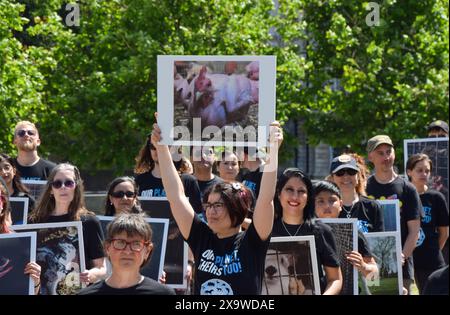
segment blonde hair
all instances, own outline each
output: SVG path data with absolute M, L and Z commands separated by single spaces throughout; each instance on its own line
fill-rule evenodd
M 36 132 L 38 136 L 39 133 L 38 130 L 35 124 L 29 121 L 25 121 L 27 120 L 23 121 L 19 121 L 16 125 L 14 129 L 14 135 L 16 135 L 17 131 L 18 130 L 20 126 L 27 125 L 31 126 Z

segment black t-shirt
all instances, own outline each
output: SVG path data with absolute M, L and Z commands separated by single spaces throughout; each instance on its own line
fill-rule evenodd
M 145 173 L 137 175 L 135 178 L 136 183 L 139 189 L 139 195 L 146 197 L 166 197 L 166 192 L 163 185 L 162 179 L 155 177 L 150 171 Z M 200 191 L 196 178 L 191 175 L 187 174 L 182 174 L 180 177 L 183 184 L 184 189 L 186 197 L 188 197 L 189 201 L 195 212 L 201 213 L 202 209 L 202 205 Z
M 370 249 L 368 242 L 364 235 L 361 231 L 358 231 L 358 251 L 361 255 L 363 257 L 370 258 L 368 257 L 373 257 L 373 255 Z
M 101 228 L 100 222 L 95 215 L 82 215 L 81 218 L 83 230 L 83 237 L 85 257 L 86 269 L 90 269 L 93 267 L 91 263 L 92 260 L 100 258 L 105 257 L 105 255 L 102 243 L 104 239 L 103 232 Z M 58 216 L 50 216 L 46 223 L 69 222 L 69 214 Z M 45 223 L 43 222 L 35 222 L 38 223 Z
M 384 231 L 384 220 L 381 206 L 375 201 L 367 198 L 363 196 L 360 196 L 359 201 L 354 204 L 351 208 L 351 213 L 350 218 L 358 218 L 358 229 L 364 233 L 371 232 L 380 232 Z M 348 218 L 346 211 L 342 210 L 339 214 L 339 218 Z
M 201 197 L 202 201 L 204 195 L 208 190 L 210 187 L 216 184 L 223 182 L 223 179 L 218 176 L 214 175 L 214 178 L 210 180 L 205 181 L 199 180 L 197 178 L 198 185 L 200 189 Z
M 254 193 L 255 199 L 257 199 L 259 195 L 261 181 L 263 172 L 261 172 L 258 167 L 258 169 L 254 171 L 251 171 L 243 172 L 241 178 L 240 176 L 240 181 Z
M 445 264 L 439 245 L 439 238 L 438 227 L 449 226 L 449 212 L 445 198 L 440 192 L 431 189 L 420 195 L 420 197 L 425 215 L 421 221 L 421 231 L 417 246 L 413 252 L 414 262 L 414 267 L 422 269 L 431 270 L 437 269 L 443 267 Z
M 150 278 L 144 277 L 143 281 L 134 286 L 126 288 L 113 288 L 106 284 L 105 280 L 100 281 L 85 288 L 79 291 L 77 295 L 175 295 L 175 291 L 171 288 L 165 285 L 161 284 Z
M 449 265 L 446 266 L 432 273 L 429 277 L 426 283 L 423 291 L 423 295 L 449 295 Z
M 31 166 L 24 166 L 20 165 L 16 158 L 14 159 L 16 167 L 20 174 L 22 180 L 47 180 L 48 177 L 53 168 L 57 165 L 50 161 L 40 158 L 38 162 Z
M 367 187 L 367 193 L 369 198 L 378 199 L 399 200 L 400 206 L 400 222 L 402 247 L 407 237 L 408 232 L 407 221 L 419 219 L 421 218 L 423 211 L 419 196 L 416 189 L 411 183 L 407 182 L 398 175 L 391 183 L 385 184 L 381 184 L 377 182 L 374 176 L 368 178 Z
M 326 287 L 327 281 L 323 271 L 322 266 L 333 267 L 338 267 L 340 266 L 335 239 L 333 235 L 331 227 L 317 220 L 312 220 L 312 225 L 303 224 L 295 236 L 299 236 L 314 235 L 316 251 L 319 276 L 321 288 L 321 292 L 323 293 Z M 288 234 L 283 225 L 280 219 L 275 220 L 272 232 L 272 237 L 293 236 L 296 232 L 299 225 L 284 224 L 288 230 L 290 234 Z
M 265 258 L 270 240 L 270 236 L 266 241 L 261 240 L 252 223 L 248 229 L 233 236 L 221 239 L 216 236 L 206 223 L 202 222 L 199 217 L 195 215 L 187 241 L 194 255 L 196 268 L 195 271 L 194 290 L 194 294 L 209 295 L 261 295 L 262 283 L 264 272 Z

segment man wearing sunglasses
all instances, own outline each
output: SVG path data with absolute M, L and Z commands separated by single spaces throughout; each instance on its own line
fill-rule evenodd
M 41 158 L 38 155 L 37 149 L 41 142 L 39 136 L 38 130 L 34 124 L 28 121 L 21 121 L 16 124 L 14 135 L 14 143 L 17 147 L 18 153 L 15 159 L 15 163 L 20 174 L 23 180 L 46 180 L 51 171 L 56 165 L 55 163 Z
M 423 211 L 419 196 L 415 187 L 397 174 L 394 170 L 395 152 L 393 143 L 389 136 L 385 135 L 378 135 L 369 139 L 367 144 L 368 160 L 374 164 L 374 174 L 368 179 L 367 186 L 367 192 L 369 197 L 376 199 L 398 199 L 400 202 L 400 230 L 402 245 L 403 271 L 403 278 L 404 286 L 409 294 L 411 285 L 414 278 L 412 254 L 419 236 L 420 224 L 420 220 L 423 215 Z

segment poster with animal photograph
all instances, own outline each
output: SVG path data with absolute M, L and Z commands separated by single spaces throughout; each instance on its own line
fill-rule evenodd
M 75 294 L 84 286 L 80 280 L 80 273 L 85 271 L 85 261 L 82 224 L 81 220 L 71 222 L 47 223 L 22 225 L 12 226 L 16 232 L 28 232 L 33 231 L 37 233 L 37 240 L 36 261 L 41 267 L 41 284 L 40 295 L 71 295 Z
M 88 193 L 84 194 L 86 208 L 93 212 L 97 215 L 104 215 L 106 192 L 102 194 Z
M 11 197 L 9 198 L 11 209 L 11 215 L 12 223 L 13 225 L 17 225 L 26 224 L 28 219 L 29 199 L 26 197 Z
M 266 146 L 268 127 L 275 119 L 276 90 L 275 86 L 276 78 L 276 56 L 158 56 L 157 63 L 158 72 L 157 93 L 158 122 L 162 130 L 162 142 L 167 144 L 188 145 L 205 145 L 218 146 L 223 145 L 224 141 L 242 146 L 246 143 L 251 146 Z
M 320 295 L 320 286 L 314 236 L 297 236 L 293 237 L 272 237 L 270 243 L 266 256 L 263 282 L 262 289 L 262 295 Z
M 388 199 L 380 200 L 379 199 L 375 201 L 377 201 L 380 205 L 382 207 L 384 224 L 384 232 L 400 232 L 400 208 L 398 199 L 392 200 L 386 200 Z
M 378 275 L 373 275 L 367 279 L 360 276 L 360 282 L 359 282 L 361 290 L 360 295 L 402 295 L 403 283 L 401 257 L 401 249 L 400 234 L 397 232 L 371 232 L 365 234 L 370 249 L 377 263 L 379 272 Z
M 406 163 L 409 157 L 414 154 L 421 153 L 428 155 L 431 160 L 433 165 L 431 173 L 430 183 L 429 186 L 436 190 L 441 192 L 449 203 L 449 193 L 448 189 L 449 171 L 448 144 L 449 138 L 424 138 L 422 139 L 408 139 L 404 140 L 404 156 L 405 174 L 406 172 Z
M 319 220 L 331 227 L 336 241 L 337 251 L 343 277 L 343 284 L 340 295 L 358 295 L 358 271 L 346 258 L 346 253 L 350 251 L 358 251 L 358 230 L 357 219 L 324 219 Z
M 165 255 L 167 244 L 167 239 L 169 223 L 169 219 L 146 218 L 145 220 L 150 224 L 152 231 L 152 237 L 153 249 L 151 254 L 150 259 L 141 270 L 141 274 L 157 281 L 162 277 L 164 264 Z M 107 226 L 115 217 L 109 216 L 97 216 L 100 222 L 105 238 L 107 237 Z M 108 260 L 108 274 L 112 273 L 111 272 L 111 266 Z
M 36 232 L 29 232 L 27 233 L 22 233 L 0 234 L 0 295 L 34 295 L 34 282 L 28 274 L 24 274 L 25 267 L 30 262 L 35 261 L 36 251 Z
M 30 193 L 31 196 L 37 201 L 39 198 L 41 194 L 44 189 L 47 182 L 46 180 L 36 180 L 26 179 L 22 179 L 21 182 L 29 189 Z
M 169 223 L 166 253 L 164 263 L 164 270 L 166 273 L 166 284 L 173 288 L 184 289 L 188 287 L 186 276 L 186 272 L 188 257 L 188 245 L 184 240 L 172 214 L 169 203 L 166 197 L 146 197 L 138 196 L 142 209 L 152 218 L 158 218 L 169 219 Z

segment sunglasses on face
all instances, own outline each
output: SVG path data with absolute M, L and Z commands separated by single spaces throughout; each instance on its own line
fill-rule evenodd
M 346 174 L 351 175 L 349 176 L 353 176 L 357 174 L 359 172 L 353 169 L 342 169 L 333 174 L 339 177 L 341 177 L 345 175 Z
M 63 186 L 70 189 L 74 188 L 76 183 L 72 180 L 66 180 L 64 181 L 60 180 L 56 180 L 51 183 L 52 187 L 56 189 L 60 189 Z
M 144 247 L 150 243 L 139 240 L 128 242 L 126 240 L 120 239 L 113 239 L 112 238 L 111 243 L 114 249 L 119 250 L 125 250 L 125 249 L 129 244 L 131 250 L 137 252 L 141 252 Z
M 132 198 L 136 196 L 136 193 L 132 191 L 116 191 L 111 193 L 111 196 L 115 198 L 120 198 L 120 199 L 124 197 L 125 195 L 128 198 Z
M 27 133 L 29 136 L 33 136 L 36 135 L 36 132 L 33 130 L 19 130 L 17 133 L 17 135 L 20 137 L 24 137 Z

